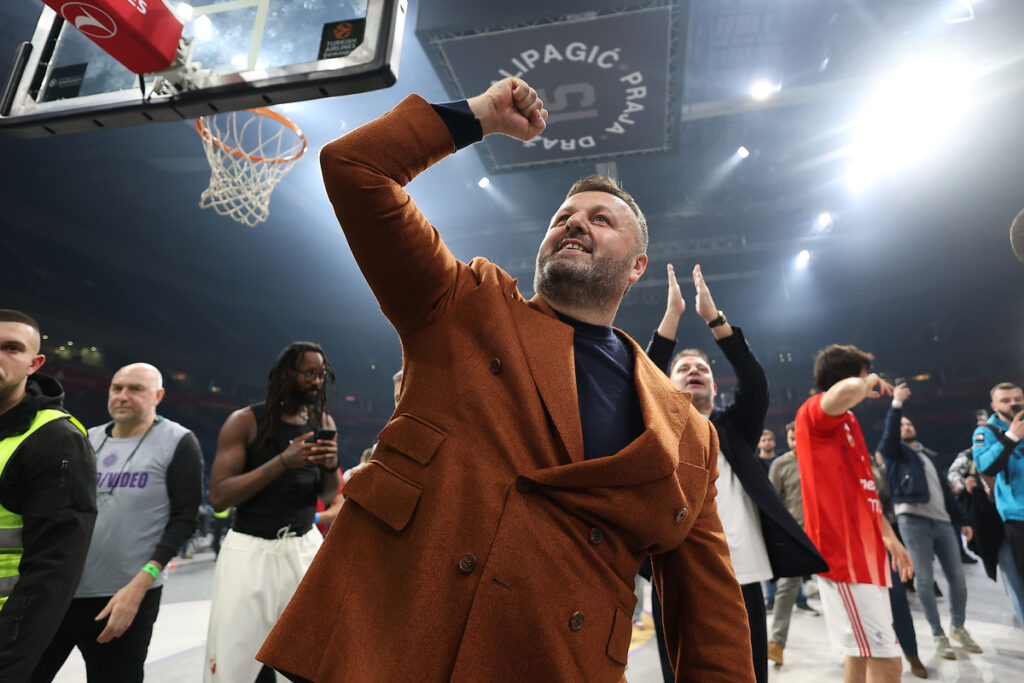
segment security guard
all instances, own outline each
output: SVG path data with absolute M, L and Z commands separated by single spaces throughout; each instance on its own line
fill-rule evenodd
M 0 309 L 0 681 L 26 681 L 66 611 L 80 577 L 96 517 L 95 477 L 96 469 L 94 452 L 79 422 L 62 410 L 63 390 L 54 379 L 36 374 L 46 359 L 41 355 L 39 325 L 30 317 L 17 311 Z

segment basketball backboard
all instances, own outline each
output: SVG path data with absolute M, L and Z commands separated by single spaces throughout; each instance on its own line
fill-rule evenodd
M 91 20 L 82 28 L 94 31 L 110 30 L 87 0 L 67 0 L 59 13 L 45 6 L 30 41 L 22 45 L 0 102 L 0 131 L 16 137 L 38 137 L 182 119 L 213 113 L 363 92 L 388 87 L 396 81 L 408 0 L 191 0 L 195 4 L 166 2 L 184 22 L 182 62 L 172 73 L 144 76 L 145 95 L 137 77 L 70 24 L 67 16 L 86 7 Z

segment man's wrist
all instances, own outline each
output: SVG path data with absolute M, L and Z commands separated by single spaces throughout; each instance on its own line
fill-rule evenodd
M 1021 437 L 1016 435 L 1012 431 L 1008 430 L 1005 433 L 1006 437 L 1015 443 L 1020 442 Z

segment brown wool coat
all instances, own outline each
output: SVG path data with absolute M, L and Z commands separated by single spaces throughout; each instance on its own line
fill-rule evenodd
M 654 577 L 663 600 L 667 641 L 680 681 L 753 681 L 747 619 L 714 502 L 718 438 L 710 422 L 702 418 L 633 341 L 636 384 L 646 428 L 642 435 L 615 456 L 585 461 L 574 376 L 573 333 L 541 299 L 524 300 L 513 278 L 485 259 L 457 262 L 402 188 L 419 173 L 455 150 L 448 129 L 425 101 L 412 95 L 389 114 L 327 145 L 321 155 L 326 187 L 357 263 L 402 340 L 405 374 L 400 406 L 380 434 L 375 456 L 345 487 L 347 501 L 316 560 L 257 657 L 297 681 L 447 681 L 622 681 L 632 631 L 633 578 L 645 554 L 653 554 Z

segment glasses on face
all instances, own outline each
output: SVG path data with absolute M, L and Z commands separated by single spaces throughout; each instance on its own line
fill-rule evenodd
M 321 382 L 325 381 L 327 377 L 327 373 L 325 370 L 318 372 L 314 370 L 310 369 L 304 370 L 296 370 L 297 373 L 304 376 L 307 380 L 312 381 L 315 379 L 319 379 Z

